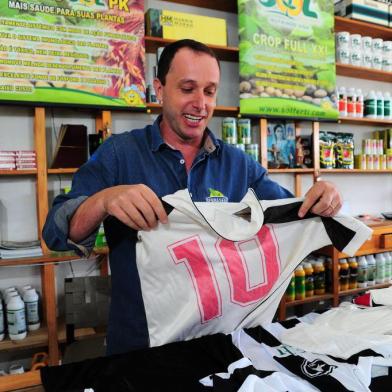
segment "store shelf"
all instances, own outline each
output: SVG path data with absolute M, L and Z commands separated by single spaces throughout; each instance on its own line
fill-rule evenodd
M 37 174 L 37 170 L 35 169 L 33 170 L 0 170 L 0 176 L 20 176 L 35 175 Z
M 315 169 L 311 168 L 304 169 L 302 168 L 286 168 L 284 169 L 268 169 L 268 173 L 272 173 L 276 174 L 276 173 L 280 174 L 289 173 L 295 173 L 302 174 L 313 173 Z
M 73 174 L 79 169 L 77 168 L 58 168 L 54 169 L 48 169 L 48 174 Z
M 238 62 L 239 58 L 239 52 L 238 48 L 234 47 L 213 45 L 208 45 L 216 54 L 221 61 L 225 61 Z M 176 40 L 164 39 L 159 37 L 145 36 L 145 47 L 147 53 L 156 53 L 158 47 L 162 47 L 169 43 L 173 42 Z
M 286 307 L 290 307 L 294 306 L 301 305 L 308 303 L 318 302 L 326 300 L 329 300 L 333 298 L 333 294 L 331 293 L 326 293 L 328 294 L 320 295 L 316 295 L 309 297 L 306 298 L 302 300 L 297 300 L 289 302 L 286 302 L 285 305 Z
M 235 106 L 216 106 L 215 110 L 214 111 L 214 116 L 221 116 L 223 117 L 228 116 L 232 116 L 236 117 L 239 113 L 239 108 Z M 157 103 L 147 103 L 147 113 L 155 114 L 159 114 L 161 113 L 162 105 Z
M 368 68 L 360 67 L 348 64 L 342 64 L 336 63 L 336 71 L 337 75 L 345 76 L 355 78 L 370 80 L 376 81 L 387 82 L 392 83 L 392 72 L 390 72 Z
M 338 122 L 342 124 L 366 125 L 385 126 L 392 126 L 392 120 L 377 119 L 367 118 L 361 118 L 345 117 L 341 117 Z
M 375 285 L 363 288 L 360 288 L 343 291 L 340 291 L 338 295 L 340 296 L 353 295 L 366 291 L 370 289 L 378 289 L 390 287 L 392 285 L 389 283 L 386 283 L 382 284 L 375 284 Z
M 346 173 L 353 174 L 392 174 L 392 169 L 383 170 L 353 169 L 319 169 L 320 173 L 331 174 L 348 174 Z
M 335 16 L 335 31 L 347 31 L 351 34 L 357 34 L 364 35 L 364 33 L 375 38 L 381 38 L 385 40 L 389 40 L 392 39 L 392 29 L 389 27 L 379 25 L 351 19 L 344 17 Z
M 222 11 L 233 13 L 237 13 L 237 1 L 233 0 L 213 0 L 215 1 L 207 0 L 165 0 L 170 3 L 182 4 L 210 9 Z

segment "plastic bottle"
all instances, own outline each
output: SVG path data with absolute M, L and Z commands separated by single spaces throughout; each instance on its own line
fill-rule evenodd
M 295 300 L 295 275 L 293 272 L 293 274 L 288 287 L 286 291 L 286 297 L 285 295 L 286 301 L 287 302 L 291 302 Z
M 357 89 L 356 92 L 356 104 L 355 109 L 356 117 L 362 118 L 364 115 L 364 97 L 361 89 Z
M 366 288 L 367 286 L 367 282 L 368 268 L 367 261 L 365 256 L 360 256 L 358 259 L 358 278 L 357 280 L 359 289 L 360 288 Z
M 338 101 L 339 115 L 342 117 L 346 117 L 347 115 L 347 96 L 345 87 L 340 87 L 338 90 Z
M 340 269 L 339 272 L 339 287 L 340 291 L 347 291 L 349 288 L 349 265 L 347 261 L 348 260 L 344 258 L 339 260 Z
M 27 326 L 29 331 L 37 330 L 40 326 L 39 309 L 39 299 L 36 289 L 32 288 L 25 291 L 23 297 L 25 304 L 26 310 Z
M 310 297 L 314 295 L 314 274 L 313 276 L 314 271 L 311 263 L 309 262 L 305 262 L 303 263 L 305 274 L 305 295 L 306 297 Z
M 356 117 L 356 93 L 354 88 L 349 88 L 347 91 L 347 116 L 350 117 Z
M 314 285 L 315 289 L 314 291 L 315 295 L 321 295 L 325 294 L 325 269 L 324 265 L 322 261 L 316 261 L 314 268 Z
M 382 255 L 384 255 L 385 263 L 385 272 L 384 283 L 388 283 L 391 281 L 392 275 L 392 257 L 389 252 L 386 252 Z
M 2 299 L 0 295 L 0 340 L 1 342 L 4 338 L 5 331 L 4 316 L 4 312 L 3 308 Z
M 305 298 L 305 273 L 304 269 L 302 265 L 299 265 L 295 270 L 295 299 L 297 300 L 301 300 Z
M 10 298 L 9 302 L 7 304 L 7 308 L 6 310 L 7 314 L 8 334 L 11 340 L 21 340 L 25 338 L 27 334 L 26 330 L 25 307 L 24 303 L 20 297 L 21 296 L 15 296 Z
M 384 283 L 385 275 L 385 259 L 382 253 L 378 253 L 380 254 L 376 254 L 375 258 L 376 260 L 376 282 L 377 284 L 381 284 Z
M 376 95 L 373 89 L 367 95 L 365 99 L 364 106 L 364 116 L 368 118 L 377 118 L 377 104 Z
M 384 94 L 384 119 L 388 120 L 392 120 L 392 111 L 391 113 L 392 105 L 392 98 L 390 93 L 389 91 Z
M 373 255 L 374 254 L 371 254 L 366 256 L 366 260 L 368 265 L 367 286 L 372 286 L 375 284 L 376 270 L 376 261 Z
M 381 91 L 377 91 L 376 97 L 377 107 L 377 118 L 379 119 L 383 119 L 384 117 L 384 99 L 383 95 Z
M 349 289 L 356 289 L 358 286 L 358 281 L 357 283 L 358 275 L 358 265 L 357 261 L 355 257 L 351 257 L 348 259 L 349 267 Z

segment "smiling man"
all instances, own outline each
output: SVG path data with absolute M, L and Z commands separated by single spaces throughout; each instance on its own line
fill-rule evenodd
M 42 233 L 50 249 L 61 250 L 72 249 L 87 256 L 92 250 L 99 225 L 103 220 L 109 247 L 112 285 L 112 296 L 108 332 L 108 353 L 113 354 L 149 346 L 147 323 L 136 262 L 137 231 L 154 229 L 159 222 L 167 223 L 167 215 L 159 198 L 182 189 L 188 189 L 194 201 L 218 201 L 240 202 L 250 187 L 254 189 L 259 199 L 275 199 L 291 197 L 291 193 L 269 179 L 265 169 L 242 151 L 217 139 L 207 126 L 215 108 L 220 76 L 220 66 L 216 55 L 206 46 L 196 41 L 185 39 L 169 44 L 162 53 L 158 65 L 158 76 L 154 83 L 157 96 L 162 104 L 162 113 L 151 126 L 114 135 L 105 141 L 87 163 L 82 166 L 74 176 L 71 192 L 56 197 Z M 313 213 L 328 216 L 334 215 L 340 208 L 341 200 L 338 192 L 332 184 L 319 181 L 309 190 L 298 214 L 302 217 L 310 208 Z

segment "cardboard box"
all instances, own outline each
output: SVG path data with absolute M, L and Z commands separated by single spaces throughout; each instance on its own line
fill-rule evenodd
M 336 4 L 335 5 L 335 14 L 340 16 L 344 16 L 350 18 L 360 20 L 371 23 L 380 24 L 380 25 L 389 26 L 389 8 L 388 4 L 379 2 L 372 0 L 343 0 Z
M 145 16 L 146 28 L 146 35 L 176 40 L 187 38 L 196 40 L 207 44 L 223 46 L 227 46 L 227 29 L 225 19 L 197 15 L 166 10 L 148 9 Z

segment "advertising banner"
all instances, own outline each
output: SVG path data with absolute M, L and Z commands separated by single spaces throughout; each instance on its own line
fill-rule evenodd
M 313 119 L 337 119 L 338 115 L 335 90 L 336 85 L 334 23 L 334 1 L 316 0 L 238 0 L 240 41 L 239 45 L 240 67 L 240 113 L 269 117 L 283 117 Z
M 105 107 L 145 107 L 145 88 L 144 65 L 145 61 L 144 36 L 144 0 L 44 0 L 15 1 L 9 0 L 0 2 L 0 100 L 11 102 L 29 102 L 35 104 L 81 105 Z

